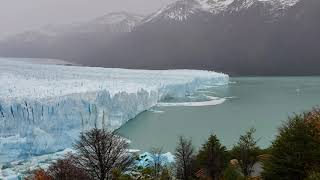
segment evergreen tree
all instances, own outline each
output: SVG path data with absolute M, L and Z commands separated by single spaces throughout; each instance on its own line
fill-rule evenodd
M 301 180 L 307 177 L 309 172 L 313 170 L 316 167 L 320 167 L 320 144 L 317 137 L 319 132 L 313 124 L 314 123 L 307 123 L 305 119 L 308 119 L 308 114 L 298 115 L 294 117 L 289 119 L 279 130 L 279 134 L 273 143 L 271 149 L 271 155 L 270 159 L 264 162 L 263 166 L 264 170 L 263 175 L 264 179 L 269 180 L 275 180 L 279 179 L 284 180 Z M 320 121 L 320 117 L 318 120 Z
M 258 161 L 258 157 L 260 150 L 257 144 L 258 141 L 253 136 L 256 130 L 252 128 L 248 131 L 247 131 L 245 135 L 241 135 L 239 139 L 239 142 L 234 147 L 232 150 L 232 155 L 239 161 L 239 165 L 242 173 L 246 177 L 250 176 L 253 171 L 254 164 L 255 165 Z
M 226 168 L 223 173 L 223 178 L 221 179 L 226 180 L 245 180 L 245 179 L 238 170 L 237 168 L 230 166 Z
M 219 180 L 222 175 L 223 170 L 226 168 L 227 164 L 227 154 L 226 147 L 222 145 L 218 139 L 215 135 L 211 135 L 208 140 L 202 147 L 199 152 L 197 156 L 197 160 L 201 168 L 205 169 L 208 175 L 214 180 Z

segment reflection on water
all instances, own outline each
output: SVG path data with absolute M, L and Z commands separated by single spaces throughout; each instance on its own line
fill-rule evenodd
M 143 113 L 119 129 L 120 133 L 132 141 L 132 148 L 148 151 L 152 147 L 162 147 L 166 151 L 173 151 L 176 145 L 177 137 L 181 135 L 191 137 L 196 147 L 199 147 L 206 139 L 210 133 L 215 133 L 227 147 L 231 147 L 238 139 L 239 135 L 251 127 L 257 128 L 257 138 L 260 138 L 259 144 L 263 147 L 269 146 L 277 131 L 277 127 L 285 120 L 295 112 L 300 112 L 308 110 L 320 104 L 320 77 L 241 77 L 231 79 L 232 83 L 227 86 L 213 87 L 199 91 L 186 99 L 172 99 L 168 102 L 163 103 L 159 106 Z

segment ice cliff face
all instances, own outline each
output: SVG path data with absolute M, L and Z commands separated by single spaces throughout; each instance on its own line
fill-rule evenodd
M 216 85 L 228 83 L 228 75 L 207 71 L 185 70 L 174 70 L 158 71 L 114 69 L 38 64 L 34 62 L 0 59 L 0 161 L 4 162 L 35 155 L 53 152 L 70 147 L 81 131 L 96 127 L 101 128 L 116 129 L 132 118 L 155 105 L 162 99 L 169 96 L 185 96 L 200 88 L 210 85 Z

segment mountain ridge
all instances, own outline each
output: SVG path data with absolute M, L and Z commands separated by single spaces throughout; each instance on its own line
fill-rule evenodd
M 111 38 L 100 38 L 109 33 L 103 32 L 99 33 L 100 37 L 93 33 L 87 37 L 77 36 L 77 43 L 71 44 L 63 38 L 52 48 L 36 48 L 29 44 L 25 47 L 13 46 L 11 53 L 2 49 L 0 44 L 0 55 L 14 55 L 18 54 L 23 57 L 33 57 L 63 59 L 90 66 L 116 67 L 127 68 L 160 69 L 185 68 L 214 70 L 228 73 L 232 75 L 316 75 L 320 74 L 316 67 L 320 65 L 320 54 L 316 49 L 319 45 L 320 23 L 316 20 L 320 15 L 320 1 L 312 0 L 179 0 L 146 17 L 138 19 L 135 25 L 123 32 L 116 31 Z M 63 49 L 54 53 L 45 51 L 55 51 L 60 45 Z M 83 47 L 82 44 L 90 44 Z M 65 52 L 67 48 L 70 52 Z

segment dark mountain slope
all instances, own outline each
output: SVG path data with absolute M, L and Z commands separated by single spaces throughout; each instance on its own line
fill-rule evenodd
M 107 40 L 108 43 L 97 43 L 101 38 L 94 35 L 74 38 L 74 40 L 60 41 L 60 43 L 51 43 L 52 48 L 36 49 L 30 55 L 39 56 L 77 61 L 86 65 L 93 66 L 153 69 L 171 69 L 175 68 L 206 69 L 225 72 L 234 75 L 319 75 L 320 59 L 319 43 L 320 39 L 320 0 L 271 0 L 267 1 L 251 0 L 180 0 L 144 19 L 128 33 L 122 33 Z M 21 56 L 26 54 L 23 50 L 17 51 L 13 48 L 12 54 L 20 53 Z M 67 53 L 61 53 L 64 49 Z M 55 51 L 59 48 L 63 50 Z

